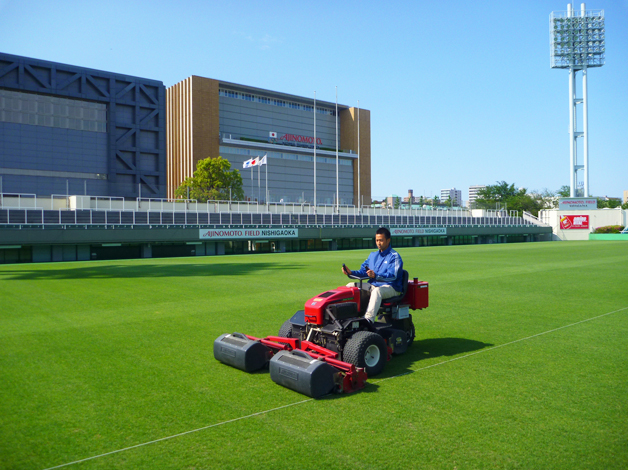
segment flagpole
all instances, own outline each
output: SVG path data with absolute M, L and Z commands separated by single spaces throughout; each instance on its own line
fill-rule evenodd
M 257 167 L 258 165 L 258 205 L 261 201 L 261 194 L 260 179 L 260 175 L 261 169 L 260 171 L 260 166 L 258 163 Z
M 338 100 L 337 85 L 336 87 L 336 206 L 338 214 L 339 212 L 339 167 L 338 146 Z
M 265 197 L 267 205 L 269 204 L 268 187 L 268 178 L 267 180 L 268 172 L 268 168 L 267 153 L 264 158 L 266 159 L 265 162 L 266 167 L 265 170 L 266 188 L 266 193 Z
M 316 105 L 316 91 L 314 91 L 314 158 L 314 200 L 313 198 L 314 206 L 314 211 L 316 214 L 317 194 L 316 189 L 316 157 L 317 159 L 316 151 L 317 147 L 316 128 L 316 112 L 317 114 Z
M 358 173 L 357 177 L 358 183 L 357 201 L 358 209 L 358 213 L 362 212 L 361 211 L 360 196 L 360 108 L 359 99 L 358 102 L 358 155 Z

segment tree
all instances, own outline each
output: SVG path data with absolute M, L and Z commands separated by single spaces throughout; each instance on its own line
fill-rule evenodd
M 189 190 L 189 198 L 194 199 L 200 202 L 205 202 L 209 200 L 230 200 L 244 200 L 244 195 L 242 179 L 240 172 L 236 169 L 230 171 L 231 165 L 229 161 L 219 156 L 215 158 L 208 158 L 198 161 L 193 177 L 185 179 L 175 191 L 175 197 L 180 198 L 188 198 L 188 188 Z
M 516 189 L 514 184 L 509 184 L 502 180 L 495 185 L 490 185 L 478 191 L 478 197 L 476 200 L 476 207 L 483 209 L 500 209 L 517 211 L 521 215 L 523 211 L 529 212 L 536 216 L 541 209 L 547 207 L 548 203 L 541 194 L 528 193 L 526 188 L 522 188 Z
M 513 199 L 520 195 L 520 190 L 515 189 L 514 183 L 509 185 L 504 180 L 494 185 L 489 185 L 479 190 L 476 202 L 479 208 L 492 209 L 506 205 L 508 201 Z M 525 195 L 525 188 L 523 192 Z
M 558 208 L 559 201 L 558 198 L 558 193 L 545 188 L 539 195 L 542 200 L 543 200 L 544 204 L 542 208 L 545 209 Z
M 618 198 L 607 198 L 597 197 L 597 208 L 599 209 L 606 208 L 613 209 L 621 206 L 622 204 L 620 199 Z
M 599 197 L 593 196 L 587 196 L 588 198 L 597 199 L 597 209 L 608 208 L 612 209 L 615 208 L 620 207 L 623 209 L 628 209 L 628 203 L 622 204 L 621 199 L 617 198 Z M 570 197 L 570 186 L 564 185 L 557 191 L 556 196 L 565 198 Z
M 570 197 L 570 187 L 566 185 L 564 185 L 556 192 L 556 196 L 564 198 Z
M 395 196 L 394 198 L 393 196 L 393 208 L 395 209 L 399 209 L 401 205 L 401 199 L 399 196 Z

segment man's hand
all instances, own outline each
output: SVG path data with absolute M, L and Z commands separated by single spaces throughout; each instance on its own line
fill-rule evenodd
M 375 279 L 376 276 L 375 272 L 369 269 L 368 271 L 367 269 L 367 274 L 369 278 Z
M 342 273 L 346 275 L 350 275 L 351 273 L 351 272 L 343 263 L 342 269 Z

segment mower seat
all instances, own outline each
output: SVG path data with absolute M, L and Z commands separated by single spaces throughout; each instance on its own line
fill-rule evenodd
M 407 271 L 403 269 L 402 277 L 402 281 L 403 289 L 402 293 L 398 296 L 392 297 L 387 299 L 383 299 L 380 308 L 386 310 L 402 301 L 407 294 L 408 286 L 409 275 Z

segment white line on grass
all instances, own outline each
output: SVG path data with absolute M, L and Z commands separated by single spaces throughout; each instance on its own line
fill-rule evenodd
M 203 427 L 162 438 L 113 451 L 75 461 L 48 468 L 45 470 L 51 470 L 79 463 L 122 452 L 132 449 L 141 447 L 171 439 L 226 424 L 264 414 L 312 401 L 314 399 L 308 399 L 302 401 L 259 412 L 245 416 L 217 423 Z
M 308 399 L 285 405 L 271 409 L 232 419 L 162 438 L 105 453 L 52 467 L 47 468 L 44 470 L 52 470 L 72 465 L 137 448 L 168 440 L 212 428 L 276 411 L 290 407 L 314 401 L 314 399 Z M 577 322 L 506 343 L 477 351 L 417 369 L 411 370 L 399 375 L 389 377 L 370 382 L 374 384 L 438 366 L 479 354 L 528 340 L 564 329 L 601 318 L 621 311 L 628 310 L 628 306 L 620 309 Z
M 628 310 L 628 306 L 620 309 L 613 311 L 594 317 L 570 324 L 530 336 L 499 345 L 494 346 L 470 353 L 434 364 L 417 369 L 411 370 L 398 375 L 376 380 L 370 382 L 374 384 L 395 378 L 401 377 L 416 372 L 421 371 L 472 356 L 490 351 L 517 343 L 535 338 L 547 334 L 588 322 L 616 313 L 626 310 Z

